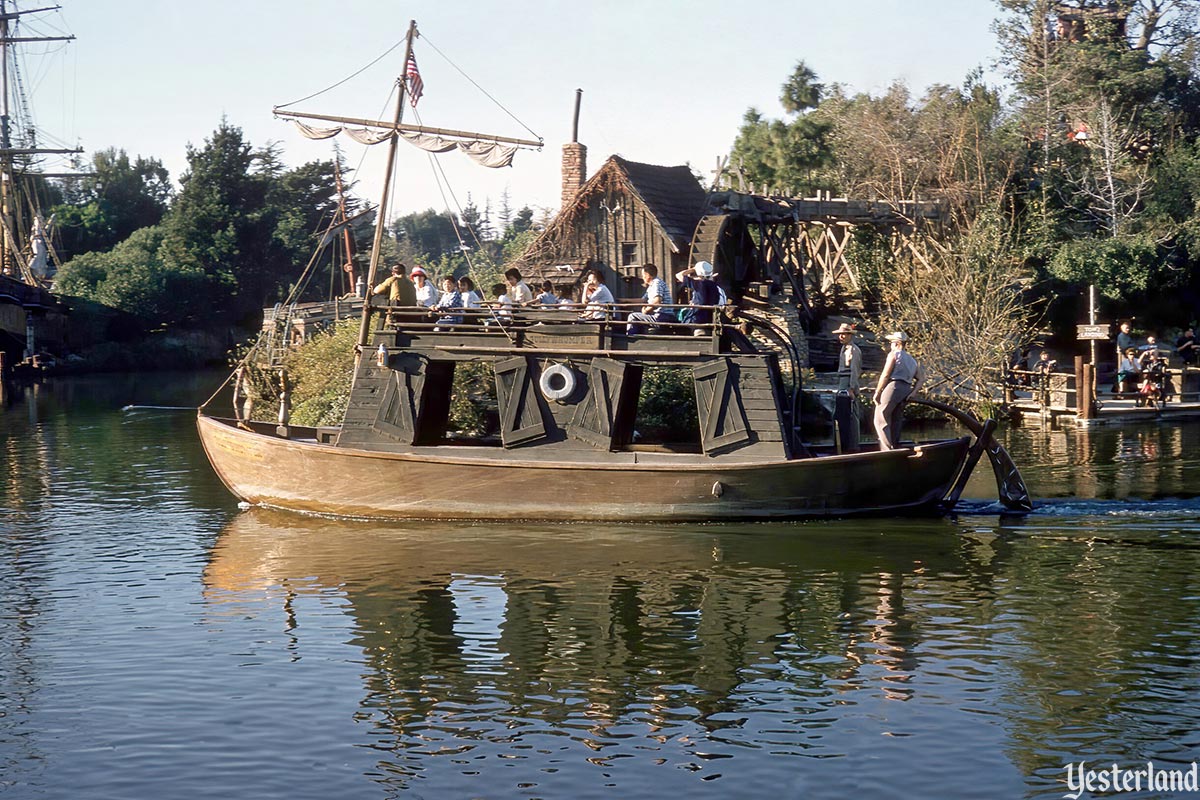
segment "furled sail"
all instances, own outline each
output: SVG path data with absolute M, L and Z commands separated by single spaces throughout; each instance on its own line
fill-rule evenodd
M 434 135 L 414 132 L 400 132 L 401 138 L 413 145 L 428 152 L 443 153 L 457 148 L 482 166 L 493 168 L 509 167 L 518 148 L 514 146 L 506 146 L 496 142 L 480 141 L 457 141 Z M 329 138 L 343 132 L 361 144 L 372 145 L 387 141 L 393 135 L 393 131 L 373 131 L 369 129 L 343 126 L 331 128 L 319 128 L 307 125 L 295 119 L 290 119 L 305 137 L 318 140 Z

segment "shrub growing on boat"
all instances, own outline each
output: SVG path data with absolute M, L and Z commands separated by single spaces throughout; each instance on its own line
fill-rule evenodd
M 665 367 L 645 367 L 642 378 L 635 429 L 641 434 L 640 441 L 655 441 L 667 443 L 700 443 L 700 438 L 692 369 Z

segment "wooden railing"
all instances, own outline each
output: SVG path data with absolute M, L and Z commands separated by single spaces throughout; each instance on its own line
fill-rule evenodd
M 1012 405 L 1018 402 L 1017 392 L 1031 392 L 1033 402 L 1045 410 L 1082 413 L 1080 398 L 1093 398 L 1100 404 L 1112 400 L 1129 400 L 1138 398 L 1141 379 L 1135 379 L 1133 391 L 1113 393 L 1114 372 L 1110 371 L 1098 374 L 1090 365 L 1079 363 L 1075 372 L 1058 369 L 1047 373 L 1031 370 L 1006 370 L 1005 402 Z M 1165 369 L 1167 402 L 1200 402 L 1200 368 L 1183 366 Z M 1081 384 L 1092 384 L 1083 391 L 1078 391 Z
M 691 335 L 695 330 L 707 335 L 718 333 L 730 321 L 723 315 L 726 307 L 664 304 L 655 307 L 672 312 L 666 321 L 644 321 L 627 319 L 630 314 L 643 311 L 644 303 L 574 304 L 516 306 L 487 303 L 472 308 L 381 305 L 376 301 L 371 304 L 371 313 L 379 315 L 382 327 L 387 330 L 434 331 L 464 331 L 502 333 L 509 328 L 522 328 L 542 324 L 602 324 L 623 329 L 632 324 L 641 328 L 643 334 L 674 335 Z M 707 310 L 712 312 L 712 322 L 703 323 L 678 321 L 678 312 L 683 309 Z

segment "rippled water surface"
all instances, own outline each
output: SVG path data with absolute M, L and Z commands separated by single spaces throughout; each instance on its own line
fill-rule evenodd
M 18 798 L 303 798 L 1058 797 L 1067 792 L 1065 764 L 1186 767 L 1200 758 L 1200 499 L 1200 426 L 1151 425 L 1084 433 L 1020 429 L 1006 434 L 1040 507 L 1026 519 L 997 516 L 990 475 L 979 473 L 959 514 L 951 519 L 703 526 L 388 524 L 328 520 L 257 509 L 241 511 L 212 474 L 196 440 L 192 413 L 127 405 L 189 406 L 201 401 L 220 378 L 140 377 L 62 380 L 9 399 L 0 419 L 0 796 Z

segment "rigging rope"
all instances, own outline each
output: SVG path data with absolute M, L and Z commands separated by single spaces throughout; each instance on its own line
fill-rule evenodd
M 540 142 L 544 139 L 530 128 L 511 111 L 488 92 L 451 60 L 432 42 L 426 36 L 422 35 L 421 39 L 467 80 L 510 117 Z
M 467 263 L 468 273 L 481 297 L 486 301 L 483 291 L 483 286 L 470 254 L 471 250 L 466 244 L 458 223 L 458 218 L 451 208 L 446 195 L 448 190 L 460 217 L 462 213 L 462 208 L 452 190 L 441 165 L 433 153 L 426 153 L 430 163 L 439 192 L 459 244 L 459 249 Z M 512 344 L 516 344 L 515 337 L 506 326 L 496 307 L 485 305 L 490 317 Z M 469 225 L 468 229 L 476 245 L 476 251 L 482 254 L 493 269 L 499 269 Z M 419 124 L 421 118 L 414 112 Z
M 407 41 L 407 36 L 396 43 L 386 51 L 366 65 L 347 77 L 325 88 L 307 96 L 275 107 L 277 108 L 284 108 L 314 98 L 348 82 L 379 62 Z

